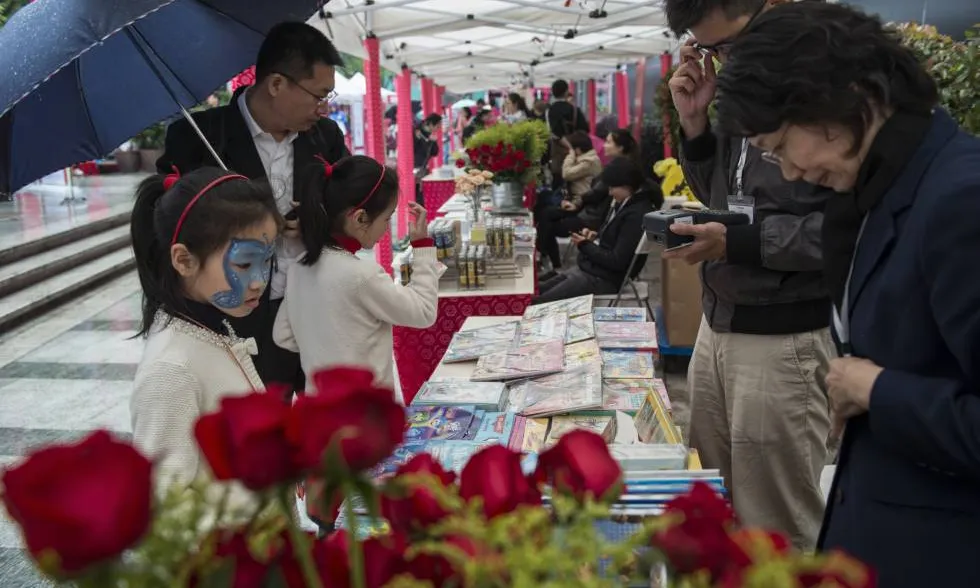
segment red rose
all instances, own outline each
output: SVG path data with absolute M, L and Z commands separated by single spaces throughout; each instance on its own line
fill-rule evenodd
M 58 558 L 54 569 L 47 565 L 45 571 L 59 576 L 70 575 L 115 557 L 138 541 L 147 530 L 150 522 L 153 487 L 152 464 L 131 445 L 114 439 L 105 431 L 96 431 L 78 443 L 48 446 L 33 453 L 22 463 L 5 471 L 2 476 L 3 500 L 10 515 L 21 527 L 27 549 L 36 560 L 51 553 Z
M 381 512 L 393 528 L 404 530 L 424 529 L 438 522 L 451 513 L 440 504 L 435 495 L 425 484 L 437 483 L 445 487 L 455 483 L 456 475 L 443 469 L 440 463 L 427 453 L 420 453 L 398 468 L 393 483 L 397 484 L 399 476 L 408 475 L 425 476 L 429 478 L 426 482 L 409 482 L 409 487 L 401 489 L 404 493 L 398 497 L 383 495 L 381 501 Z
M 708 485 L 702 482 L 695 482 L 690 492 L 671 501 L 665 506 L 665 514 L 675 514 L 683 517 L 680 522 L 654 535 L 652 545 L 666 555 L 675 571 L 682 574 L 688 574 L 705 569 L 715 578 L 720 578 L 727 570 L 740 570 L 751 564 L 751 559 L 729 534 L 734 521 L 734 514 L 727 502 Z
M 546 482 L 559 492 L 571 494 L 582 502 L 589 496 L 597 500 L 615 500 L 621 493 L 623 474 L 618 462 L 611 456 L 603 438 L 594 432 L 583 430 L 576 430 L 563 435 L 556 445 L 542 453 L 539 457 L 535 478 L 538 482 Z
M 469 502 L 475 498 L 481 498 L 485 515 L 488 519 L 514 511 L 520 505 L 536 505 L 542 503 L 540 494 L 523 473 L 521 465 L 521 454 L 501 445 L 491 445 L 472 456 L 462 470 L 460 481 L 460 496 Z
M 406 541 L 398 535 L 373 537 L 361 543 L 365 564 L 365 578 L 367 588 L 380 588 L 385 585 L 393 578 L 403 572 L 406 566 L 404 556 L 406 548 Z M 314 559 L 318 570 L 326 588 L 348 588 L 351 584 L 351 573 L 349 551 L 349 539 L 346 531 L 338 530 L 325 539 L 317 542 L 313 549 Z M 305 588 L 306 583 L 288 584 L 289 588 Z
M 341 368 L 322 371 L 312 376 L 317 392 L 299 398 L 292 408 L 288 430 L 289 437 L 298 448 L 300 463 L 312 468 L 318 466 L 331 443 L 339 443 L 341 458 L 351 471 L 362 471 L 376 465 L 392 453 L 395 447 L 402 443 L 407 422 L 403 407 L 395 402 L 392 390 L 373 386 L 371 372 L 352 368 Z
M 463 158 L 458 158 L 455 162 L 456 167 L 461 169 L 465 167 L 466 166 L 466 162 Z
M 303 473 L 294 460 L 294 450 L 286 435 L 289 407 L 282 402 L 280 394 L 260 392 L 238 397 L 226 397 L 221 400 L 219 411 L 199 417 L 194 429 L 197 442 L 216 480 L 238 480 L 249 489 L 260 491 L 276 485 L 297 479 Z
M 452 548 L 454 552 L 452 557 L 431 553 L 421 553 L 414 556 L 407 564 L 407 571 L 418 580 L 431 582 L 434 588 L 441 588 L 445 586 L 465 586 L 463 562 L 476 557 L 481 550 L 473 540 L 463 536 L 451 536 L 442 540 L 446 546 Z
M 215 550 L 215 557 L 223 561 L 233 569 L 230 588 L 262 588 L 269 573 L 270 566 L 256 558 L 249 546 L 247 537 L 241 532 L 225 535 L 218 544 Z M 192 588 L 202 583 L 201 578 L 192 578 L 191 584 Z

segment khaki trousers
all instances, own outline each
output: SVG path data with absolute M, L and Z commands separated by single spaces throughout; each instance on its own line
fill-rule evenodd
M 825 383 L 829 360 L 836 354 L 828 329 L 789 335 L 754 335 L 714 332 L 703 318 L 688 372 L 688 382 L 691 393 L 690 445 L 698 449 L 704 468 L 720 470 L 731 495 L 734 508 L 743 525 L 783 532 L 798 549 L 812 550 L 822 521 L 824 503 L 819 484 L 821 472 L 827 461 L 827 439 L 830 426 L 828 400 Z

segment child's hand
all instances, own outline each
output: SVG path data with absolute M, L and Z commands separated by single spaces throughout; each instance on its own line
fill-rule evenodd
M 409 205 L 409 213 L 410 217 L 409 234 L 410 241 L 414 241 L 428 238 L 427 215 L 425 208 L 412 201 Z

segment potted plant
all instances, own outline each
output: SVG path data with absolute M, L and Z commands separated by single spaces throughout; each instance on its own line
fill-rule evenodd
M 133 139 L 136 145 L 139 150 L 141 163 L 141 171 L 152 173 L 156 173 L 156 161 L 163 155 L 166 132 L 166 124 L 161 122 L 146 128 Z
M 469 169 L 492 172 L 492 194 L 494 205 L 500 208 L 518 208 L 522 206 L 525 188 L 536 180 L 540 172 L 540 161 L 545 152 L 550 134 L 547 125 L 540 121 L 523 121 L 515 124 L 497 124 L 475 133 L 466 143 L 466 154 L 469 161 Z

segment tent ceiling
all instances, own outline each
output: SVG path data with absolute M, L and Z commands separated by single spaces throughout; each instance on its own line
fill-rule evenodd
M 456 92 L 524 84 L 532 75 L 535 85 L 547 84 L 558 78 L 583 78 L 606 75 L 620 65 L 676 48 L 676 42 L 666 29 L 660 0 L 578 0 L 565 7 L 565 0 L 332 0 L 325 8 L 324 17 L 315 15 L 310 22 L 327 33 L 342 51 L 365 57 L 361 40 L 371 32 L 380 39 L 383 66 L 397 71 L 403 64 Z

